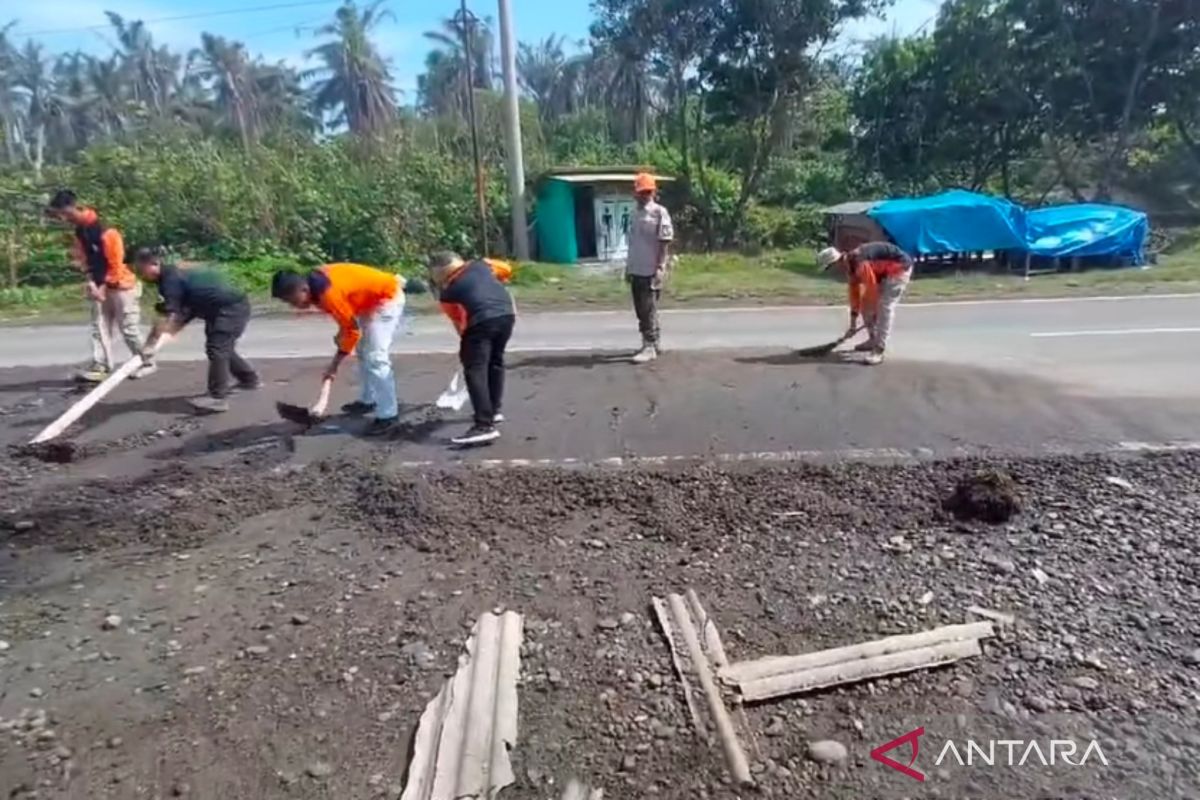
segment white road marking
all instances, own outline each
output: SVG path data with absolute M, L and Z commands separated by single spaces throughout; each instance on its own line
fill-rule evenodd
M 1156 328 L 1140 328 L 1066 331 L 1035 332 L 1028 334 L 1033 338 L 1058 338 L 1139 335 L 1172 334 L 1185 334 L 1200 333 L 1200 327 L 1160 327 Z
M 674 464 L 715 462 L 720 463 L 782 463 L 828 461 L 877 461 L 911 463 L 940 459 L 987 457 L 988 451 L 959 447 L 941 453 L 922 447 L 913 449 L 889 448 L 734 452 L 730 453 L 611 457 L 589 460 L 574 457 L 529 459 L 518 458 L 436 463 L 428 460 L 396 462 L 395 468 L 411 470 L 471 467 L 486 469 L 583 467 L 594 468 L 652 467 Z M 1179 440 L 1164 442 L 1123 441 L 1107 448 L 1092 450 L 1071 450 L 1059 445 L 1045 445 L 1042 456 L 1151 454 L 1200 451 L 1200 441 Z

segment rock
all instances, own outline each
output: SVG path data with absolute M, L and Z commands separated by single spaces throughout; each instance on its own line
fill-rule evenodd
M 651 734 L 658 739 L 670 739 L 674 737 L 675 733 L 675 729 L 659 720 L 655 719 L 651 721 L 650 728 Z
M 1200 667 L 1200 648 L 1198 648 L 1185 655 L 1183 659 L 1186 664 L 1193 666 Z
M 119 629 L 121 626 L 123 621 L 122 617 L 116 614 L 110 614 L 104 618 L 101 624 L 102 630 L 111 631 Z
M 1033 710 L 1043 713 L 1047 712 L 1056 707 L 1054 702 L 1040 695 L 1034 695 L 1026 698 L 1026 705 Z
M 1106 476 L 1105 482 L 1128 491 L 1134 490 L 1134 484 L 1128 480 L 1117 476 Z
M 32 698 L 37 699 L 43 697 L 44 693 L 42 689 L 34 687 L 30 690 L 29 695 Z
M 624 756 L 622 761 L 621 770 L 625 772 L 631 772 L 635 770 L 637 762 L 636 757 L 632 753 Z
M 376 787 L 382 785 L 386 777 L 381 773 L 375 773 L 370 776 L 367 782 L 369 787 Z
M 832 764 L 842 764 L 848 759 L 848 750 L 843 744 L 834 740 L 822 740 L 809 743 L 807 752 L 810 759 L 819 763 Z
M 246 653 L 251 656 L 256 657 L 262 657 L 266 655 L 270 652 L 270 648 L 265 645 L 254 645 L 246 648 Z
M 1014 561 L 990 553 L 983 556 L 983 562 L 997 571 L 1009 574 L 1015 573 L 1017 568 Z
M 121 747 L 123 743 L 123 739 L 119 736 L 115 736 L 110 738 L 106 741 L 105 746 L 109 749 L 116 749 Z
M 184 782 L 176 782 L 172 787 L 171 792 L 171 796 L 176 797 L 186 797 L 190 792 L 190 786 Z
M 291 624 L 298 626 L 306 625 L 311 621 L 310 617 L 304 614 L 297 613 L 291 616 Z
M 14 525 L 14 530 L 19 533 L 23 532 L 27 532 L 34 529 L 36 527 L 36 523 L 31 520 L 19 520 Z
M 1034 568 L 1030 573 L 1040 586 L 1044 586 L 1050 579 L 1047 573 L 1039 568 Z
M 428 669 L 436 663 L 436 655 L 428 646 L 425 642 L 418 640 L 404 645 L 400 649 L 401 655 L 409 659 L 410 663 L 420 669 Z
M 1096 691 L 1100 686 L 1100 682 L 1095 678 L 1088 676 L 1080 676 L 1073 679 L 1071 682 L 1074 686 L 1087 691 Z
M 7 652 L 10 648 L 10 643 L 4 640 L 0 640 L 0 653 Z
M 918 599 L 918 604 L 922 606 L 927 606 L 933 601 L 935 594 L 931 591 L 927 591 Z
M 600 550 L 604 549 L 608 546 L 603 540 L 597 539 L 587 539 L 584 543 L 588 548 Z
M 604 630 L 616 630 L 621 625 L 617 619 L 609 617 L 598 619 L 597 626 Z
M 767 726 L 764 730 L 764 735 L 771 737 L 777 737 L 785 735 L 787 731 L 786 725 L 783 718 L 776 716 L 771 718 Z
M 620 624 L 624 627 L 628 627 L 637 621 L 637 616 L 631 612 L 623 612 L 620 617 Z
M 562 685 L 564 681 L 562 673 L 558 668 L 550 667 L 547 671 L 547 680 L 553 685 L 557 686 Z
M 317 761 L 308 765 L 305 770 L 305 774 L 314 779 L 322 780 L 331 776 L 335 771 L 333 766 L 326 762 Z

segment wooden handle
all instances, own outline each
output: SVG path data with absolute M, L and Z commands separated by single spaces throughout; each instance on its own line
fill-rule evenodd
M 135 355 L 82 398 L 70 407 L 58 418 L 31 440 L 31 445 L 54 439 L 106 396 L 144 363 L 141 355 Z M 156 352 L 170 340 L 169 335 L 163 335 L 159 340 Z
M 320 390 L 319 396 L 312 410 L 317 416 L 322 416 L 325 412 L 329 401 L 333 383 L 333 378 L 327 376 L 323 381 Z

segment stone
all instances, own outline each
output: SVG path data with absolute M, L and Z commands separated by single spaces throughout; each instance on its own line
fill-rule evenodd
M 1096 691 L 1100 686 L 1100 682 L 1095 678 L 1087 676 L 1080 676 L 1073 679 L 1071 682 L 1074 686 L 1086 691 Z
M 10 643 L 4 640 L 0 640 L 0 653 L 8 651 L 11 647 Z
M 834 740 L 822 740 L 809 743 L 807 752 L 810 759 L 818 763 L 833 764 L 842 764 L 848 759 L 848 750 L 843 744 Z
M 310 617 L 304 614 L 297 613 L 292 615 L 291 620 L 291 624 L 298 626 L 306 625 L 311 621 Z
M 562 684 L 564 680 L 561 670 L 551 666 L 547 671 L 547 680 L 553 685 L 557 686 Z
M 322 780 L 331 776 L 335 771 L 333 766 L 327 762 L 317 761 L 308 765 L 305 770 L 305 774 L 314 779 Z
M 782 717 L 776 716 L 771 718 L 767 726 L 764 730 L 764 735 L 771 737 L 777 737 L 785 735 L 787 731 L 785 722 Z
M 598 619 L 597 626 L 604 630 L 614 630 L 616 629 L 621 625 L 617 619 L 609 617 Z
M 1031 572 L 1032 577 L 1036 580 L 1039 586 L 1044 586 L 1050 579 L 1048 574 L 1039 568 L 1034 568 Z
M 620 624 L 625 627 L 628 627 L 637 621 L 637 616 L 631 612 L 623 612 L 620 617 Z
M 1187 665 L 1200 667 L 1200 648 L 1198 648 L 1185 655 L 1183 660 Z
M 636 769 L 637 761 L 635 755 L 629 754 L 624 756 L 622 761 L 621 770 L 625 772 L 631 772 Z
M 27 532 L 34 529 L 36 526 L 36 522 L 29 520 L 20 520 L 15 523 L 13 527 L 16 532 Z
M 1026 705 L 1033 710 L 1044 713 L 1053 709 L 1055 705 L 1051 700 L 1039 695 L 1035 695 L 1030 697 L 1026 698 Z
M 428 669 L 436 663 L 436 655 L 425 642 L 419 640 L 403 645 L 400 649 L 401 655 L 409 659 L 410 663 L 420 669 Z
M 102 630 L 111 631 L 119 629 L 121 626 L 123 621 L 122 617 L 116 614 L 110 614 L 104 618 L 101 624 Z
M 265 645 L 254 645 L 246 648 L 246 653 L 251 656 L 260 657 L 267 655 L 270 651 L 269 647 Z

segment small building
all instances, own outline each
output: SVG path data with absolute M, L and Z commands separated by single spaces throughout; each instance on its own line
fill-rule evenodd
M 539 260 L 550 263 L 575 264 L 586 261 L 606 263 L 623 261 L 628 255 L 628 236 L 636 204 L 632 192 L 635 176 L 643 170 L 625 166 L 601 168 L 556 168 L 543 175 L 537 183 L 535 221 Z M 674 179 L 667 176 L 654 175 L 660 184 Z
M 849 201 L 821 209 L 825 217 L 830 243 L 841 251 L 847 251 L 867 242 L 885 241 L 889 238 L 883 228 L 873 219 L 867 213 L 881 201 Z

